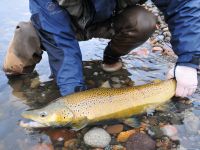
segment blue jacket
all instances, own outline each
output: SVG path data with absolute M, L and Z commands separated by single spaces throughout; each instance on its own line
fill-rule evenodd
M 78 86 L 78 90 L 85 89 L 82 70 L 82 61 L 81 54 L 78 42 L 75 37 L 75 33 L 73 31 L 69 13 L 58 5 L 54 0 L 29 0 L 31 14 L 32 12 L 31 20 L 33 24 L 37 30 L 40 36 L 43 47 L 45 48 L 48 54 L 50 67 L 56 79 L 57 84 L 59 87 L 60 91 L 63 96 L 72 93 L 76 90 Z M 172 34 L 172 42 L 173 49 L 178 56 L 177 64 L 198 68 L 198 64 L 193 63 L 192 60 L 194 57 L 200 55 L 200 0 L 158 0 L 154 0 L 155 4 L 162 10 L 166 18 L 166 21 Z M 109 18 L 112 14 L 116 6 L 116 0 L 91 0 L 94 6 L 96 13 L 93 22 L 102 21 Z

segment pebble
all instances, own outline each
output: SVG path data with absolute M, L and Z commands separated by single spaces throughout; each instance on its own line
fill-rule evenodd
M 140 133 L 136 133 L 138 134 L 135 134 L 129 137 L 129 138 L 126 144 L 126 149 L 129 150 L 155 150 L 156 148 L 156 142 L 152 139 L 146 134 Z
M 163 53 L 169 56 L 174 56 L 175 54 L 173 50 L 173 49 L 166 45 L 165 45 L 162 47 L 164 52 Z
M 30 88 L 35 88 L 39 87 L 40 83 L 39 77 L 32 79 L 31 82 Z
M 51 144 L 41 143 L 31 148 L 30 150 L 54 150 L 53 146 Z
M 163 51 L 163 48 L 159 47 L 153 47 L 152 52 L 162 51 L 161 52 Z
M 114 82 L 119 83 L 120 81 L 121 80 L 117 77 L 113 77 L 110 79 Z
M 166 27 L 162 29 L 164 32 L 169 31 L 169 29 L 170 28 Z
M 100 128 L 94 128 L 90 130 L 84 135 L 84 140 L 85 144 L 90 145 L 88 146 L 99 148 L 103 148 L 109 145 L 110 141 L 111 141 L 111 137 L 104 129 Z
M 122 124 L 118 124 L 116 125 L 108 126 L 106 129 L 106 131 L 110 134 L 117 134 L 123 131 L 124 126 Z
M 178 131 L 175 126 L 171 125 L 166 125 L 162 127 L 161 126 L 161 130 L 162 130 L 164 135 L 169 136 L 167 137 L 172 138 L 177 135 Z
M 149 52 L 147 48 L 142 48 L 136 51 L 132 51 L 131 54 L 140 56 L 145 57 L 147 57 L 149 54 Z
M 101 87 L 104 88 L 111 88 L 111 86 L 109 82 L 110 81 L 104 81 L 106 82 L 102 83 Z
M 73 149 L 77 147 L 78 141 L 77 139 L 70 139 L 72 140 L 65 141 L 64 146 L 65 147 L 69 149 Z
M 69 141 L 67 140 L 74 139 L 76 137 L 76 133 L 72 131 L 61 129 L 51 129 L 53 130 L 49 130 L 45 133 L 51 138 L 52 141 L 60 141 L 60 139 L 63 139 L 65 141 Z
M 113 145 L 112 148 L 112 150 L 126 150 L 126 148 L 124 146 L 120 145 Z
M 119 84 L 112 84 L 112 87 L 115 88 L 120 88 L 122 86 L 119 82 Z
M 162 130 L 157 126 L 153 126 L 149 128 L 148 133 L 150 135 L 155 138 L 160 138 L 164 135 Z
M 92 66 L 84 66 L 85 69 L 92 69 Z
M 98 75 L 98 72 L 94 72 L 93 75 L 96 76 Z
M 126 142 L 130 136 L 136 133 L 136 130 L 133 129 L 133 130 L 124 131 L 120 133 L 117 137 L 117 141 L 120 142 Z

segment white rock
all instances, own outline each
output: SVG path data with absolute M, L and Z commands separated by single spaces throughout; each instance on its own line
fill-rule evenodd
M 166 135 L 171 138 L 172 137 L 176 136 L 178 132 L 175 126 L 171 125 L 166 125 L 162 127 L 161 130 L 163 131 L 164 135 Z
M 109 145 L 110 141 L 111 141 L 111 137 L 104 129 L 100 128 L 94 128 L 90 130 L 84 135 L 84 140 L 85 144 L 89 145 L 89 146 L 97 148 L 97 147 L 99 148 L 103 148 Z
M 109 81 L 104 81 L 106 82 L 102 83 L 101 87 L 104 88 L 111 88 Z

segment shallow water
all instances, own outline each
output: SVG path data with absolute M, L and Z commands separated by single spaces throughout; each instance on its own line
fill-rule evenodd
M 36 108 L 45 105 L 52 100 L 60 96 L 55 83 L 49 78 L 50 72 L 48 65 L 48 59 L 46 53 L 44 53 L 42 61 L 38 64 L 34 73 L 30 75 L 27 75 L 8 80 L 1 69 L 0 72 L 0 150 L 28 150 L 33 146 L 41 142 L 51 143 L 52 135 L 53 130 L 43 131 L 28 131 L 18 126 L 18 122 L 21 118 L 20 113 L 24 110 L 30 108 Z M 125 63 L 124 68 L 118 72 L 109 74 L 102 71 L 100 67 L 100 61 L 102 57 L 103 50 L 109 40 L 103 39 L 93 39 L 86 42 L 80 42 L 84 63 L 84 71 L 87 84 L 89 88 L 98 87 L 107 81 L 108 81 L 111 87 L 132 86 L 133 84 L 137 85 L 151 82 L 152 80 L 159 79 L 165 79 L 165 73 L 168 67 L 171 66 L 174 59 L 158 54 L 151 53 L 147 58 L 140 56 L 135 56 L 131 54 L 122 58 Z M 189 118 L 186 116 L 191 114 L 199 119 L 200 111 L 200 94 L 199 90 L 189 99 L 193 101 L 193 107 L 186 106 L 178 102 L 171 104 L 176 108 L 167 110 L 163 113 L 156 113 L 155 118 L 160 121 L 167 122 L 176 126 L 179 132 L 179 137 L 180 145 L 190 150 L 200 149 L 200 134 L 196 130 L 194 134 L 186 130 L 187 126 L 191 126 L 193 124 L 198 124 L 198 122 L 194 122 L 190 120 L 191 125 L 186 122 L 184 123 L 184 117 Z M 5 56 L 6 49 L 11 38 L 16 25 L 20 21 L 29 21 L 28 1 L 24 0 L 13 1 L 12 3 L 5 0 L 1 0 L 0 5 L 1 6 L 0 13 L 1 22 L 0 27 L 0 66 L 2 66 L 4 56 Z M 141 47 L 146 47 L 150 50 L 151 48 L 147 41 L 147 43 Z M 30 86 L 38 82 L 36 88 Z M 173 119 L 180 115 L 182 116 L 177 119 Z M 72 135 L 68 133 L 68 139 Z M 166 117 L 168 115 L 171 117 Z

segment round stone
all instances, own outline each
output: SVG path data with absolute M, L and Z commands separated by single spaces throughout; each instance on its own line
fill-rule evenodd
M 133 136 L 130 136 L 127 142 L 126 146 L 127 150 L 155 150 L 156 148 L 156 142 L 150 138 L 147 134 L 140 133 L 136 133 L 138 134 L 134 134 Z
M 99 148 L 103 148 L 109 145 L 110 141 L 111 141 L 111 137 L 104 129 L 100 128 L 94 128 L 90 130 L 84 135 L 84 140 L 85 144 L 89 145 L 89 146 L 97 148 L 97 147 Z

